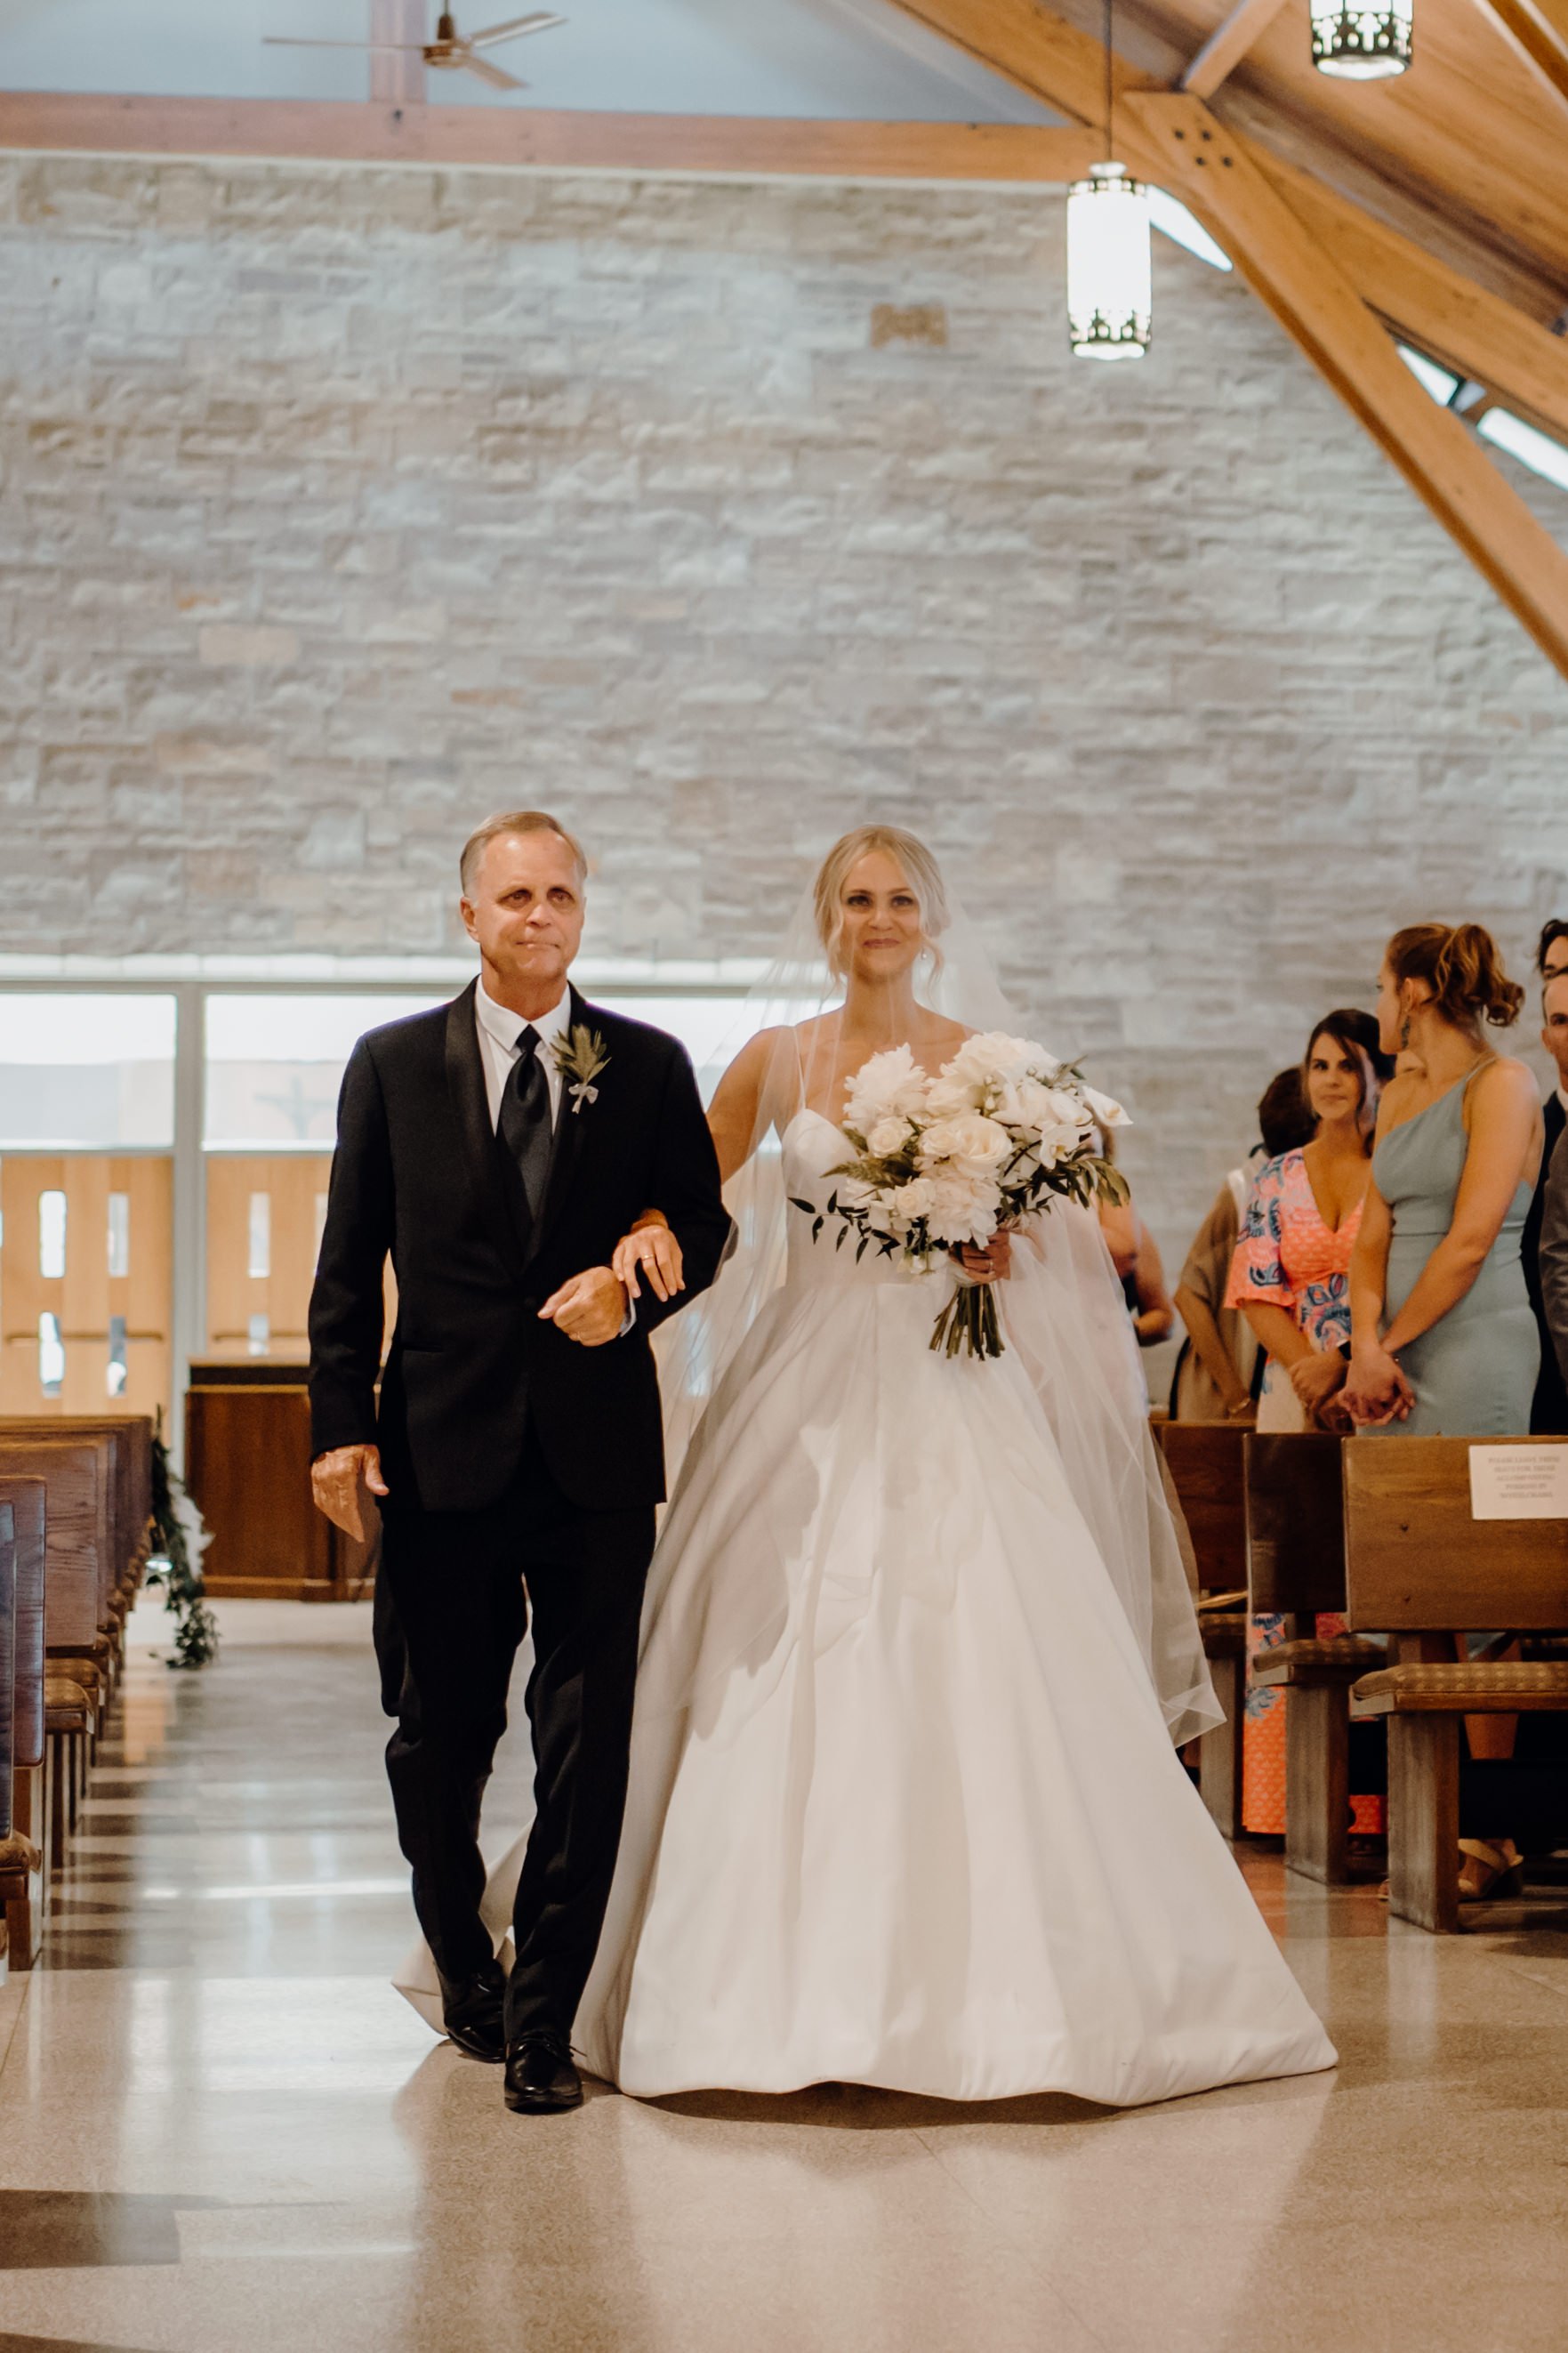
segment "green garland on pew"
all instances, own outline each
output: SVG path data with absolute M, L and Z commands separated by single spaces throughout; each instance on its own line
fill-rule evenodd
M 171 1668 L 197 1670 L 217 1655 L 218 1639 L 216 1620 L 205 1599 L 200 1570 L 192 1568 L 184 1528 L 175 1512 L 175 1499 L 186 1492 L 171 1464 L 159 1412 L 153 1440 L 153 1555 L 145 1582 L 165 1588 L 165 1609 L 177 1619 Z

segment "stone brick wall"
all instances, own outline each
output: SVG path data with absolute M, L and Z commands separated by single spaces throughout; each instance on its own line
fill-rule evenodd
M 1495 923 L 1520 961 L 1542 915 L 1568 910 L 1568 691 L 1242 286 L 1160 246 L 1155 353 L 1141 368 L 1092 369 L 1065 352 L 1059 195 L 0 158 L 0 778 L 5 840 L 0 948 L 436 950 L 450 942 L 453 848 L 479 814 L 514 799 L 558 807 L 598 851 L 595 944 L 634 954 L 763 953 L 815 855 L 848 822 L 885 814 L 930 835 L 985 927 L 1032 1021 L 1135 1103 L 1128 1161 L 1161 1240 L 1174 1255 L 1251 1132 L 1250 1103 L 1327 1004 L 1366 998 L 1382 938 L 1401 919 L 1471 913 Z M 1568 497 L 1534 485 L 1538 512 L 1560 526 Z

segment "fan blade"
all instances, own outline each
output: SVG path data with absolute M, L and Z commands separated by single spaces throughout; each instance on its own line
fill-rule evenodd
M 377 42 L 356 42 L 313 38 L 306 37 L 262 37 L 263 45 L 286 46 L 316 46 L 364 52 L 415 51 L 423 54 L 423 46 L 418 44 L 392 44 Z
M 467 45 L 471 48 L 479 48 L 496 45 L 530 33 L 539 32 L 564 23 L 564 16 L 549 12 L 536 12 L 498 24 L 468 37 Z
M 529 86 L 488 61 L 469 53 L 465 43 L 460 63 L 468 69 L 482 80 L 498 89 L 510 90 L 522 89 Z

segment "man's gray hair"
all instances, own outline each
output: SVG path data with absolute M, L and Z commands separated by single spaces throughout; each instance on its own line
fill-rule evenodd
M 539 809 L 498 813 L 486 819 L 468 838 L 460 854 L 460 881 L 466 897 L 489 843 L 503 837 L 545 833 L 556 836 L 570 851 L 575 863 L 577 886 L 581 892 L 586 881 L 587 864 L 583 849 L 574 836 L 551 815 Z

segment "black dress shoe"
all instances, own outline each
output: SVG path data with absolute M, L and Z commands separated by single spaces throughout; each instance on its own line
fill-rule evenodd
M 493 1972 L 482 1971 L 468 1981 L 443 1986 L 443 2019 L 447 2038 L 468 2055 L 492 2063 L 502 2063 L 507 2054 L 503 2019 L 504 1978 L 498 1966 Z
M 552 2113 L 581 2106 L 584 2095 L 581 2080 L 565 2038 L 545 2030 L 526 2034 L 507 2047 L 504 2096 L 506 2107 L 519 2113 Z

